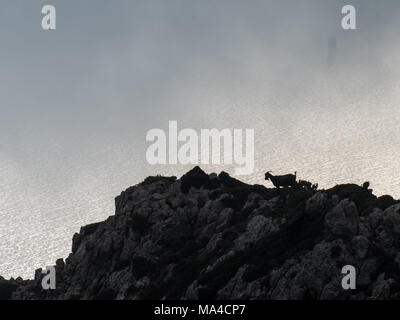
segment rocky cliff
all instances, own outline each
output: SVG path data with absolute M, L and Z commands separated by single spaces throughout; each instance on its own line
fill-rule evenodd
M 368 188 L 353 184 L 339 185 L 327 190 L 316 190 L 304 187 L 278 191 L 259 185 L 247 185 L 224 173 L 207 175 L 197 166 L 181 178 L 156 176 L 147 178 L 141 183 L 124 191 L 115 199 L 116 213 L 105 221 L 85 226 L 73 237 L 72 252 L 66 260 L 60 259 L 56 262 L 56 290 L 43 290 L 41 286 L 42 272 L 37 269 L 34 280 L 29 281 L 0 279 L 0 297 L 18 299 L 396 299 L 400 298 L 400 203 L 389 196 L 376 198 Z M 356 290 L 344 290 L 341 285 L 343 265 L 353 265 L 357 270 Z

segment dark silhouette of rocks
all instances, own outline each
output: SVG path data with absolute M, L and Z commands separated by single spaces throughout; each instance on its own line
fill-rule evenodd
M 0 300 L 7 300 L 11 299 L 12 293 L 20 286 L 26 283 L 26 281 L 24 281 L 20 278 L 16 279 L 5 280 L 4 278 L 0 276 Z
M 338 185 L 326 191 L 308 187 L 276 190 L 259 185 L 249 185 L 231 177 L 226 173 L 208 175 L 196 167 L 181 178 L 154 176 L 123 192 L 115 199 L 116 213 L 104 221 L 85 226 L 73 237 L 72 252 L 66 260 L 60 259 L 56 262 L 57 290 L 41 290 L 41 269 L 36 271 L 34 280 L 25 281 L 0 279 L 0 297 L 18 299 L 400 299 L 400 203 L 389 196 L 375 197 L 367 187 L 354 184 Z M 357 271 L 357 289 L 345 291 L 341 286 L 341 270 L 344 265 L 353 265 Z

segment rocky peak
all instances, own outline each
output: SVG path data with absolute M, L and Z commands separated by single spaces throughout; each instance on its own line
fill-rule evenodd
M 146 178 L 143 182 L 124 191 L 115 200 L 116 212 L 106 220 L 83 227 L 72 239 L 72 253 L 65 260 L 59 259 L 55 264 L 57 284 L 56 290 L 43 290 L 41 286 L 42 274 L 40 269 L 36 272 L 34 280 L 6 281 L 0 277 L 0 297 L 18 299 L 273 299 L 333 299 L 400 298 L 400 262 L 399 248 L 400 242 L 400 204 L 388 195 L 378 198 L 367 188 L 353 184 L 339 185 L 327 190 L 316 190 L 303 187 L 281 190 L 243 183 L 224 172 L 210 175 L 196 167 L 180 178 L 156 176 Z M 341 269 L 346 264 L 354 265 L 358 273 L 356 290 L 345 291 L 340 287 Z

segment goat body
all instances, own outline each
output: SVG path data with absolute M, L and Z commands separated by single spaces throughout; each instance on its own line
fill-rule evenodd
M 297 186 L 296 177 L 296 171 L 295 174 L 278 175 L 274 176 L 269 172 L 268 171 L 265 175 L 265 180 L 270 180 L 276 188 L 285 187 L 295 187 Z

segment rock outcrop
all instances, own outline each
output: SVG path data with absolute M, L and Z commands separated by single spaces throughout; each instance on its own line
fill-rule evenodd
M 296 188 L 278 191 L 259 185 L 249 185 L 231 177 L 226 173 L 208 175 L 197 167 L 180 178 L 155 176 L 147 178 L 141 183 L 124 191 L 115 199 L 116 213 L 105 221 L 85 226 L 73 237 L 71 254 L 65 260 L 59 259 L 56 263 L 56 290 L 43 290 L 41 284 L 43 275 L 40 269 L 36 271 L 34 280 L 0 280 L 0 299 L 27 299 L 400 299 L 400 204 L 389 196 L 377 198 L 367 189 L 354 184 L 339 185 L 327 190 L 313 190 L 305 188 Z M 342 269 L 346 264 L 356 267 L 356 290 L 344 290 L 341 285 Z

